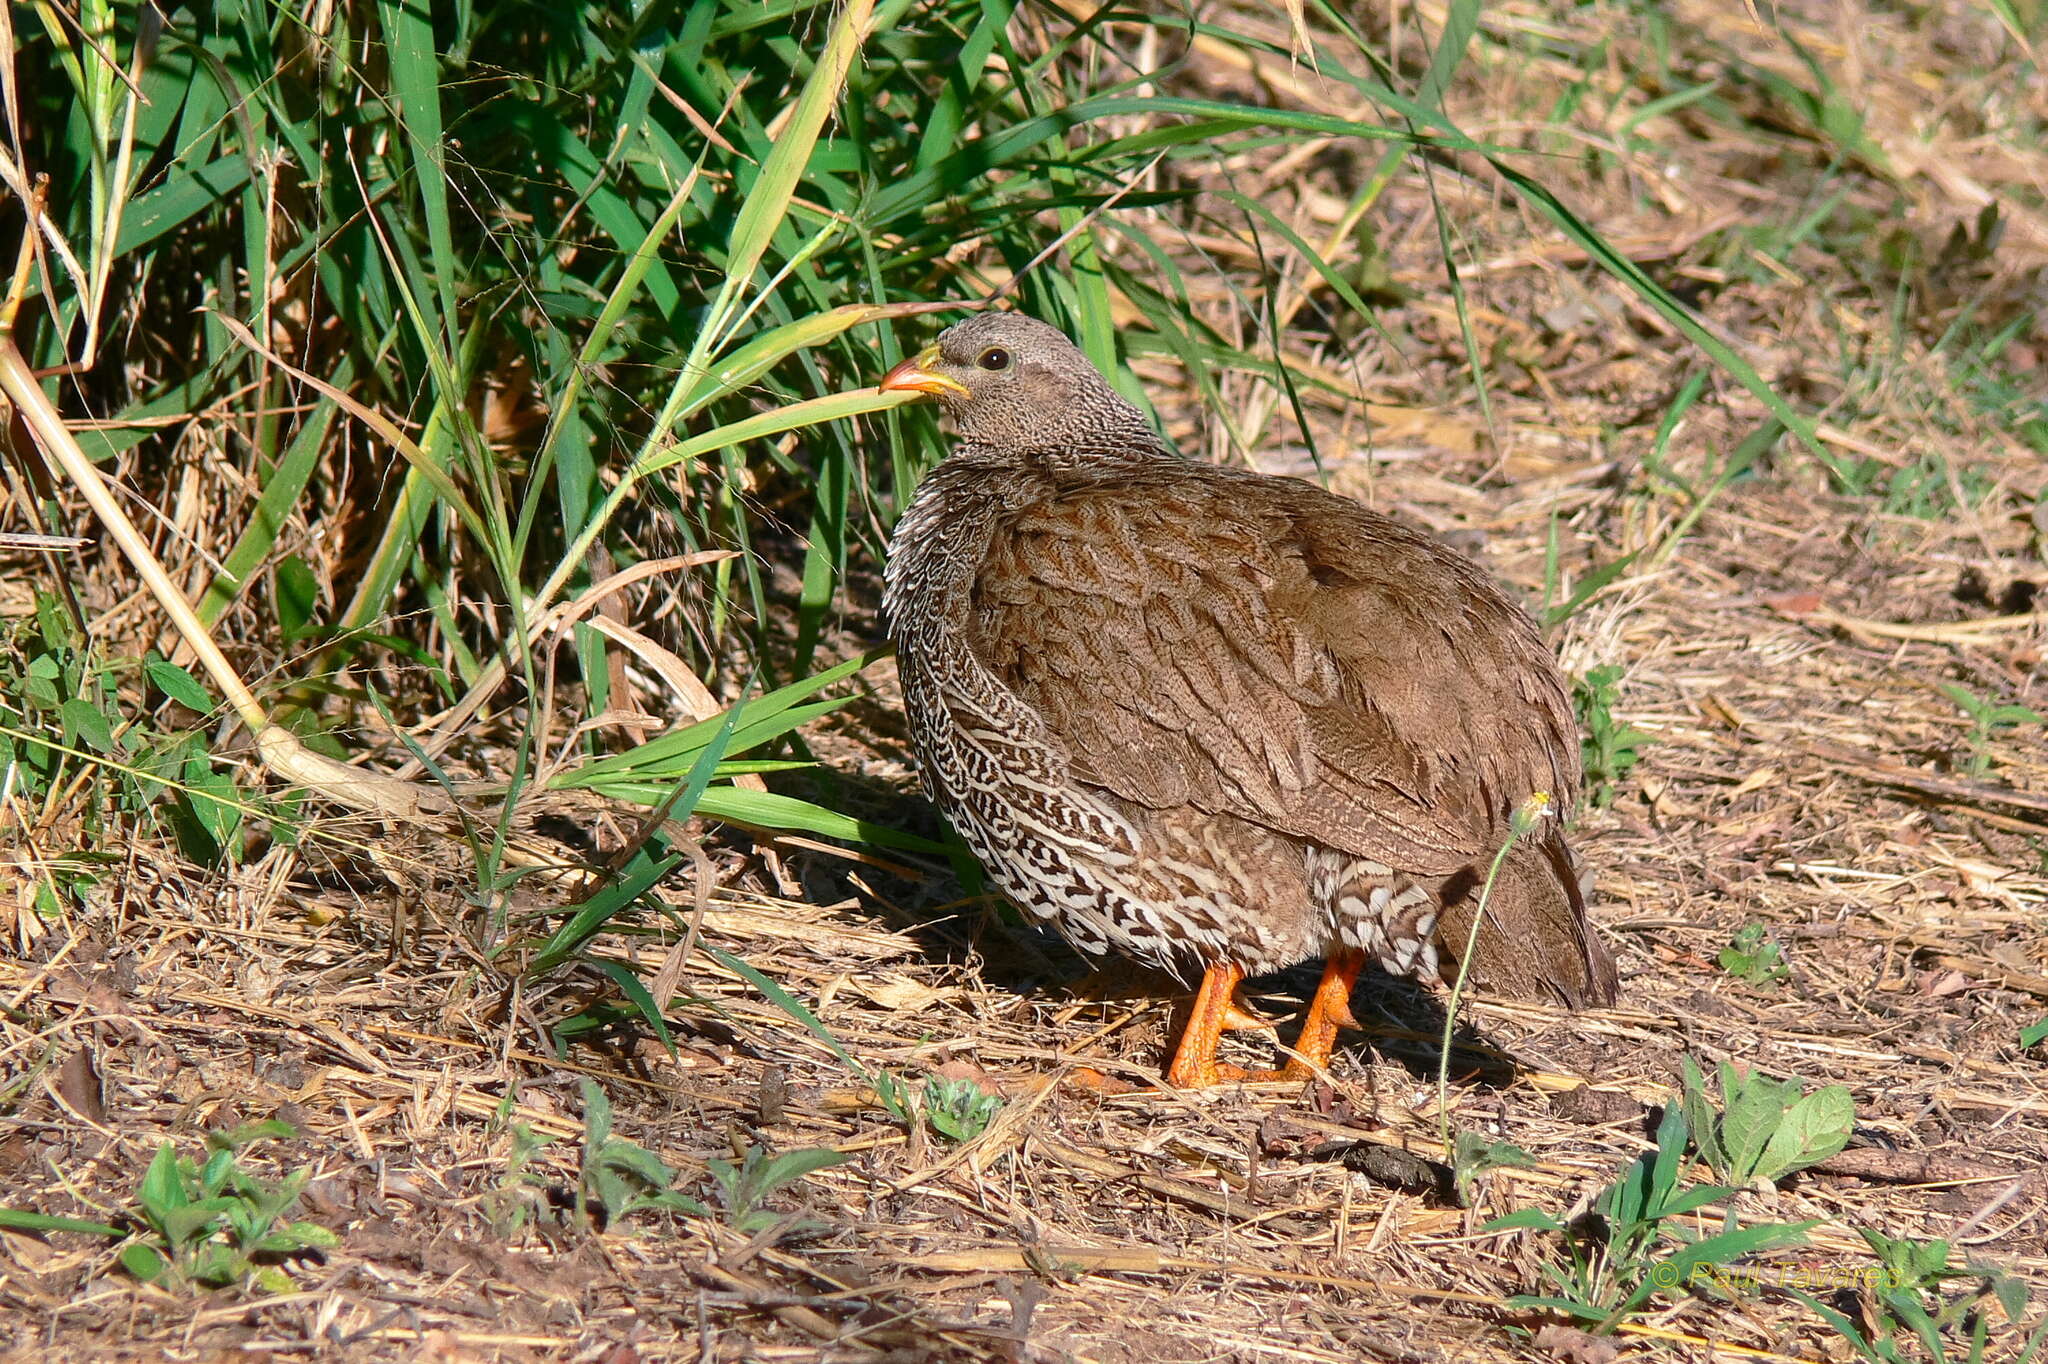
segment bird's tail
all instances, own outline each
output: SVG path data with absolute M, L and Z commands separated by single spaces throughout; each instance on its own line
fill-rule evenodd
M 1612 1004 L 1619 993 L 1615 964 L 1591 925 L 1586 911 L 1587 895 L 1576 858 L 1560 834 L 1550 829 L 1543 837 L 1520 840 L 1509 853 L 1488 902 L 1476 944 L 1470 978 L 1484 988 L 1509 996 L 1552 999 L 1574 1009 Z M 1447 982 L 1455 979 L 1479 903 L 1486 867 L 1483 863 L 1448 878 L 1441 889 L 1443 909 L 1436 925 L 1438 970 Z

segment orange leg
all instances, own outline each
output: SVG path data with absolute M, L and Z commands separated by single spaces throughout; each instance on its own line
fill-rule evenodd
M 1233 1022 L 1235 989 L 1243 978 L 1242 968 L 1230 963 L 1216 963 L 1207 969 L 1167 1075 L 1168 1082 L 1179 1089 L 1212 1086 L 1227 1078 L 1242 1078 L 1243 1072 L 1237 1067 L 1219 1064 L 1215 1056 L 1221 1034 Z
M 1295 1046 L 1297 1057 L 1290 1059 L 1279 1075 L 1288 1080 L 1308 1080 L 1328 1066 L 1339 1029 L 1346 1028 L 1357 1030 L 1360 1026 L 1350 1011 L 1349 998 L 1365 962 L 1364 953 L 1353 949 L 1339 948 L 1331 953 Z

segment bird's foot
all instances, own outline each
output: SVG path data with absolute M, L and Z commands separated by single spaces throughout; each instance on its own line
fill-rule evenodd
M 1283 1019 L 1266 1016 L 1253 1009 L 1240 993 L 1234 992 L 1229 1002 L 1224 1008 L 1220 1027 L 1222 1031 L 1265 1030 L 1274 1030 Z
M 1209 1088 L 1227 1082 L 1246 1083 L 1268 1078 L 1277 1072 L 1251 1070 L 1211 1058 L 1205 1062 L 1184 1066 L 1177 1062 L 1169 1070 L 1166 1077 L 1169 1085 L 1179 1089 Z

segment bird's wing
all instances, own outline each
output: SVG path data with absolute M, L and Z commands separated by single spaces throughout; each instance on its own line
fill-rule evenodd
M 1420 532 L 1301 482 L 1178 463 L 1140 474 L 1122 467 L 1112 487 L 1074 478 L 1054 498 L 1011 514 L 995 536 L 975 580 L 968 634 L 973 653 L 1046 720 L 1079 778 L 1156 809 L 1182 805 L 1233 815 L 1420 875 L 1450 874 L 1499 844 L 1511 809 L 1539 789 L 1567 803 L 1576 795 L 1578 764 L 1569 702 L 1534 624 L 1479 568 Z

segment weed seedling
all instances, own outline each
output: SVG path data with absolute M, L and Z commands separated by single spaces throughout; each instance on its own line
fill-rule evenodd
M 1001 1097 L 988 1092 L 968 1078 L 942 1079 L 934 1077 L 927 1081 L 923 1096 L 925 1119 L 932 1130 L 951 1141 L 962 1143 L 976 1139 L 984 1133 L 1004 1105 Z
M 332 1248 L 341 1242 L 335 1233 L 314 1223 L 287 1221 L 312 1170 L 302 1167 L 278 1181 L 263 1180 L 242 1169 L 237 1159 L 243 1147 L 261 1138 L 287 1139 L 297 1134 L 289 1124 L 270 1119 L 204 1137 L 210 1155 L 202 1165 L 178 1156 L 171 1141 L 162 1142 L 137 1188 L 134 1238 L 117 1256 L 120 1266 L 140 1281 L 167 1287 L 191 1285 L 211 1289 L 246 1283 L 264 1292 L 288 1292 L 295 1286 L 277 1261 L 306 1252 Z M 63 1230 L 120 1238 L 132 1233 L 113 1225 L 0 1209 L 0 1227 L 37 1231 Z
M 483 1194 L 479 1204 L 499 1237 L 510 1237 L 522 1229 L 543 1204 L 546 1178 L 528 1167 L 534 1156 L 552 1141 L 550 1137 L 535 1133 L 528 1123 L 518 1122 L 509 1126 L 510 1144 L 503 1170 L 495 1186 Z
M 1458 1200 L 1461 1206 L 1471 1207 L 1474 1201 L 1477 1179 L 1498 1169 L 1533 1167 L 1535 1162 L 1528 1152 L 1514 1143 L 1491 1141 L 1476 1133 L 1461 1129 L 1455 1135 L 1451 1163 Z
M 1658 1130 L 1656 1149 L 1641 1156 L 1596 1198 L 1592 1212 L 1567 1224 L 1542 1209 L 1526 1209 L 1488 1222 L 1485 1229 L 1535 1228 L 1555 1233 L 1563 1240 L 1565 1263 L 1544 1268 L 1558 1296 L 1511 1298 L 1512 1306 L 1550 1309 L 1598 1323 L 1594 1330 L 1605 1330 L 1659 1292 L 1678 1290 L 1742 1258 L 1770 1249 L 1802 1242 L 1814 1222 L 1736 1227 L 1731 1213 L 1725 1231 L 1694 1240 L 1678 1219 L 1734 1195 L 1735 1189 L 1717 1185 L 1679 1186 L 1689 1134 L 1685 1114 L 1678 1104 L 1666 1105 Z M 1682 1242 L 1675 1254 L 1659 1255 L 1666 1239 Z
M 1734 936 L 1729 945 L 1720 951 L 1717 960 L 1724 971 L 1747 984 L 1759 986 L 1783 980 L 1789 976 L 1789 967 L 1783 962 L 1781 950 L 1777 944 L 1766 939 L 1764 926 L 1753 922 L 1744 925 Z
M 738 1162 L 713 1159 L 707 1165 L 718 1189 L 725 1222 L 739 1232 L 750 1235 L 775 1225 L 783 1215 L 763 1205 L 767 1198 L 811 1172 L 845 1162 L 847 1154 L 825 1148 L 805 1148 L 774 1155 L 750 1143 L 741 1154 Z
M 1831 1085 L 1806 1095 L 1797 1081 L 1776 1081 L 1752 1071 L 1745 1073 L 1724 1061 L 1718 1067 L 1722 1103 L 1717 1108 L 1707 1094 L 1703 1074 L 1688 1056 L 1684 1061 L 1684 1110 L 1700 1155 L 1720 1179 L 1737 1186 L 1769 1189 L 1778 1178 L 1817 1163 L 1843 1150 L 1853 1129 L 1854 1105 L 1847 1088 Z
M 1991 1320 L 1984 1298 L 1994 1299 L 2008 1322 L 2019 1322 L 2030 1296 L 2024 1281 L 1995 1266 L 1977 1263 L 1960 1268 L 1949 1265 L 1951 1246 L 1946 1240 L 1915 1241 L 1857 1228 L 1879 1261 L 1871 1275 L 1865 1320 L 1860 1326 L 1844 1313 L 1797 1289 L 1786 1290 L 1832 1325 L 1868 1364 L 1903 1364 L 1923 1358 L 1931 1364 L 1980 1364 L 1989 1357 Z M 2048 1324 L 2042 1324 L 2010 1358 L 2017 1364 L 2032 1364 L 2048 1341 Z M 1944 1302 L 1943 1285 L 1956 1281 L 1972 1281 L 1974 1289 Z M 1960 1327 L 1967 1334 L 1961 1352 L 1951 1350 L 1949 1337 Z
M 677 1172 L 645 1148 L 612 1133 L 612 1112 L 607 1097 L 594 1082 L 584 1079 L 585 1132 L 577 1211 L 586 1215 L 593 1205 L 601 1216 L 600 1226 L 611 1227 L 632 1213 L 648 1208 L 699 1216 L 708 1215 L 703 1203 L 673 1190 Z
M 1591 804 L 1600 809 L 1612 804 L 1617 786 L 1640 759 L 1640 750 L 1651 741 L 1649 735 L 1613 718 L 1612 709 L 1624 671 L 1619 665 L 1605 665 L 1591 669 L 1574 685 L 1574 707 L 1585 736 L 1582 740 L 1582 763 Z
M 2048 1015 L 2044 1015 L 2041 1019 L 2020 1029 L 2019 1042 L 2022 1048 L 2032 1048 L 2048 1040 Z
M 1964 741 L 1971 755 L 1965 767 L 1968 776 L 1981 777 L 1988 772 L 1992 760 L 1987 747 L 2001 731 L 2023 724 L 2048 724 L 2048 718 L 2029 708 L 2015 704 L 2001 704 L 1987 701 L 1955 683 L 1941 683 L 1941 688 L 1972 723 Z

